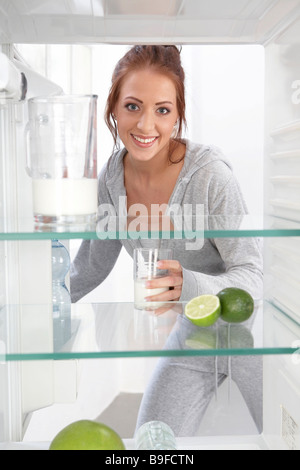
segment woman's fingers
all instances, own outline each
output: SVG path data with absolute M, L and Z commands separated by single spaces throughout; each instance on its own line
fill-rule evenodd
M 147 296 L 145 300 L 150 301 L 174 301 L 179 300 L 181 295 L 183 279 L 182 274 L 182 268 L 180 263 L 176 260 L 163 260 L 158 262 L 158 269 L 167 269 L 169 273 L 167 276 L 158 277 L 150 280 L 146 281 L 145 285 L 147 289 L 163 288 L 167 289 L 163 292 L 152 296 Z
M 152 280 L 148 280 L 145 282 L 145 286 L 148 290 L 149 289 L 164 287 L 174 288 L 177 287 L 182 286 L 182 281 L 183 281 L 182 277 L 177 274 L 178 273 L 174 274 L 169 273 L 169 275 L 164 277 L 151 279 Z
M 177 272 L 182 274 L 182 267 L 178 260 L 161 260 L 157 262 L 157 267 L 160 269 L 166 269 L 173 272 Z

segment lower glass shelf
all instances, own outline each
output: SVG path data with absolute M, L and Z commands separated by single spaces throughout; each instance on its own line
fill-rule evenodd
M 72 304 L 69 317 L 61 318 L 53 318 L 51 305 L 39 305 L 5 306 L 0 313 L 0 362 L 18 361 L 55 360 L 100 358 L 117 358 L 169 356 L 227 356 L 299 354 L 300 325 L 286 315 L 270 303 L 261 301 L 256 303 L 254 314 L 248 321 L 240 324 L 228 324 L 219 319 L 212 327 L 201 328 L 192 324 L 184 315 L 184 303 L 172 303 L 165 305 L 164 312 L 159 315 L 151 311 L 135 309 L 133 303 Z

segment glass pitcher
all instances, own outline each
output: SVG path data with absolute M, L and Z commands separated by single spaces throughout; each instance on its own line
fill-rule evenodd
M 57 96 L 32 98 L 28 102 L 29 121 L 26 129 L 27 151 L 27 172 L 32 177 L 33 197 L 33 208 L 35 221 L 40 224 L 84 224 L 93 222 L 96 218 L 97 206 L 97 95 L 58 95 Z

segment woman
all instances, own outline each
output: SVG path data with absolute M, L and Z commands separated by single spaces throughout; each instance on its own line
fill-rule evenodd
M 113 74 L 112 85 L 107 101 L 106 120 L 116 142 L 120 137 L 125 147 L 114 153 L 99 175 L 99 205 L 109 204 L 115 207 L 116 213 L 120 216 L 120 197 L 127 196 L 126 212 L 128 216 L 136 214 L 131 208 L 137 203 L 146 207 L 150 215 L 154 204 L 164 204 L 168 207 L 203 204 L 205 213 L 218 220 L 218 216 L 230 215 L 230 221 L 246 212 L 245 204 L 239 187 L 228 162 L 219 150 L 213 147 L 198 145 L 180 138 L 185 121 L 184 73 L 181 65 L 179 50 L 174 46 L 135 46 L 119 61 Z M 160 295 L 159 300 L 187 300 L 202 293 L 216 293 L 227 286 L 244 287 L 256 298 L 261 298 L 262 276 L 261 254 L 256 240 L 236 239 L 205 240 L 202 250 L 186 250 L 186 244 L 164 239 L 161 244 L 173 247 L 176 261 L 169 261 L 164 264 L 173 272 L 171 277 L 150 282 L 152 288 L 167 282 L 172 289 Z M 111 271 L 123 245 L 131 256 L 137 240 L 107 240 L 106 243 L 97 241 L 85 241 L 82 245 L 72 267 L 72 300 L 77 301 L 100 284 Z
M 117 64 L 112 79 L 112 84 L 108 98 L 105 118 L 116 144 L 121 140 L 125 148 L 115 151 L 99 175 L 99 206 L 106 204 L 113 206 L 118 216 L 136 216 L 136 206 L 142 204 L 150 215 L 157 204 L 164 208 L 167 215 L 169 207 L 190 208 L 195 215 L 197 203 L 204 206 L 204 214 L 216 219 L 227 216 L 232 220 L 245 214 L 246 208 L 239 186 L 232 172 L 230 164 L 217 148 L 196 144 L 180 137 L 185 123 L 184 71 L 181 65 L 180 52 L 175 46 L 133 46 Z M 216 293 L 228 286 L 247 288 L 254 298 L 260 298 L 262 289 L 262 258 L 256 239 L 243 238 L 218 238 L 205 240 L 201 249 L 188 248 L 184 240 L 161 240 L 161 246 L 173 247 L 174 260 L 161 262 L 160 268 L 170 269 L 169 277 L 148 281 L 147 288 L 170 287 L 164 292 L 150 299 L 159 301 L 188 300 L 203 293 Z M 123 245 L 132 257 L 134 247 L 154 245 L 154 240 L 92 240 L 83 242 L 71 268 L 71 292 L 73 301 L 77 301 L 102 282 L 113 268 Z M 158 369 L 153 391 L 145 397 L 142 413 L 144 421 L 155 415 L 151 395 L 163 396 L 163 392 L 157 384 L 169 368 L 172 361 L 162 361 L 162 369 Z M 205 373 L 205 383 L 213 382 L 212 358 L 198 358 L 196 370 Z M 172 424 L 176 432 L 194 432 L 190 429 L 176 423 L 176 410 Z M 169 376 L 168 383 L 171 384 L 181 366 L 177 360 L 177 370 L 173 378 Z M 192 364 L 191 358 L 187 358 L 183 367 Z M 228 373 L 224 365 L 222 377 Z M 161 408 L 166 410 L 167 405 L 163 402 Z M 120 205 L 120 200 L 125 201 L 125 206 Z M 207 405 L 203 404 L 202 414 Z

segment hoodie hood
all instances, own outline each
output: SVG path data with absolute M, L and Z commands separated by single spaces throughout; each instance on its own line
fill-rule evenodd
M 205 211 L 209 211 L 209 207 L 208 198 L 210 193 L 213 194 L 219 192 L 229 179 L 232 173 L 231 165 L 220 150 L 214 146 L 210 146 L 194 143 L 186 139 L 181 140 L 186 146 L 186 151 L 183 165 L 172 194 L 169 201 L 169 205 L 186 203 L 191 204 L 196 202 L 205 204 Z M 123 159 L 127 150 L 123 148 L 112 155 L 100 174 L 104 176 L 106 186 L 110 195 L 111 200 L 115 207 L 119 207 L 119 200 L 120 196 L 126 197 L 126 190 L 124 184 L 124 172 Z M 198 177 L 193 176 L 197 173 Z
M 229 161 L 218 147 L 211 145 L 206 145 L 195 143 L 187 139 L 181 139 L 181 142 L 186 145 L 186 150 L 183 168 L 182 169 L 179 178 L 189 179 L 194 173 L 194 172 L 207 165 L 217 161 L 225 163 L 229 169 L 233 169 Z M 122 149 L 113 154 L 107 163 L 106 172 L 107 182 L 111 179 L 115 180 L 123 174 L 123 159 L 126 154 L 126 149 L 122 147 Z
M 184 165 L 180 176 L 184 178 L 189 178 L 193 175 L 195 171 L 205 167 L 205 166 L 217 161 L 225 163 L 229 169 L 232 169 L 231 165 L 229 161 L 218 147 L 210 145 L 197 144 L 186 139 L 181 140 L 186 146 L 186 152 Z

